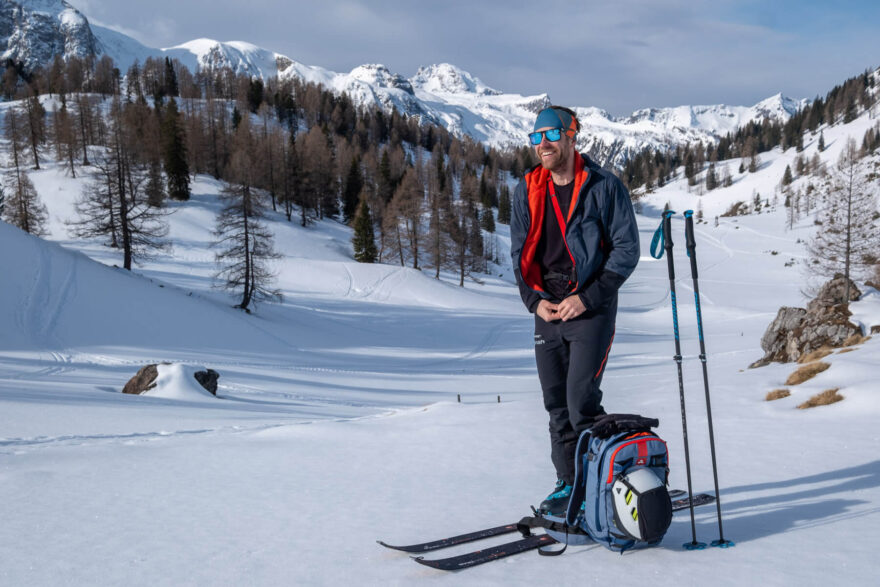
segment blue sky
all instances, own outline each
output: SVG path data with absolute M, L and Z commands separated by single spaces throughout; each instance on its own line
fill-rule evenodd
M 782 0 L 652 0 L 508 1 L 448 0 L 441 2 L 386 0 L 323 0 L 316 2 L 293 0 L 153 0 L 148 3 L 124 3 L 117 0 L 68 0 L 92 21 L 128 33 L 151 47 L 169 47 L 201 36 L 223 41 L 243 40 L 286 55 L 300 62 L 343 72 L 365 63 L 380 63 L 409 78 L 422 65 L 445 62 L 456 64 L 500 91 L 529 95 L 547 92 L 556 104 L 600 107 L 618 116 L 640 108 L 719 103 L 749 105 L 780 92 L 792 98 L 811 98 L 880 63 L 880 0 L 837 0 L 830 2 Z

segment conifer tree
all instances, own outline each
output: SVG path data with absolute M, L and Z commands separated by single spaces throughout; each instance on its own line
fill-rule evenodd
M 149 204 L 143 194 L 148 172 L 135 160 L 133 144 L 137 141 L 126 128 L 120 100 L 116 95 L 110 109 L 110 143 L 104 153 L 95 160 L 92 181 L 87 185 L 75 204 L 79 218 L 70 222 L 72 235 L 87 238 L 99 236 L 110 236 L 110 247 L 121 247 L 123 254 L 123 268 L 131 270 L 132 264 L 152 257 L 154 253 L 167 248 L 168 244 L 164 239 L 169 228 L 164 220 L 166 212 Z
M 48 218 L 48 213 L 26 172 L 23 168 L 25 154 L 29 143 L 25 127 L 25 116 L 14 107 L 8 110 L 5 117 L 4 126 L 5 135 L 10 145 L 9 167 L 5 175 L 6 192 L 8 196 L 6 200 L 3 218 L 8 222 L 20 228 L 26 232 L 40 236 L 45 234 L 45 224 Z
M 301 198 L 300 205 L 307 209 L 315 212 L 319 219 L 335 216 L 338 212 L 336 204 L 337 200 L 337 194 L 333 170 L 333 155 L 329 145 L 327 136 L 322 128 L 314 125 L 302 138 L 302 146 L 300 150 L 298 138 L 298 153 L 301 163 L 300 189 L 299 193 Z M 304 214 L 303 219 L 305 225 L 308 221 Z
M 343 219 L 346 224 L 351 223 L 357 213 L 357 209 L 360 204 L 359 200 L 364 184 L 362 175 L 360 169 L 360 161 L 357 156 L 352 159 L 345 181 L 342 194 L 343 214 Z
M 165 193 L 164 182 L 161 171 L 161 167 L 158 160 L 152 158 L 148 164 L 148 174 L 145 187 L 145 194 L 148 204 L 155 207 L 160 207 L 164 202 L 166 194 Z
M 462 202 L 450 202 L 449 209 L 445 217 L 445 228 L 450 244 L 450 249 L 448 257 L 451 267 L 457 269 L 459 274 L 459 286 L 463 288 L 465 276 L 469 274 L 470 269 L 469 228 L 468 223 L 470 216 L 467 212 L 467 206 Z
M 162 136 L 163 156 L 167 186 L 167 192 L 169 197 L 176 200 L 186 200 L 190 199 L 189 166 L 187 161 L 186 142 L 184 134 L 184 127 L 182 123 L 175 98 L 171 98 L 164 110 L 162 125 Z
M 860 160 L 855 141 L 849 138 L 831 175 L 825 191 L 826 208 L 820 219 L 821 225 L 808 247 L 810 255 L 808 266 L 812 273 L 829 277 L 841 272 L 848 280 L 843 303 L 849 299 L 849 279 L 856 275 L 865 275 L 877 264 L 880 247 L 880 225 L 875 194 L 873 190 L 867 189 L 870 175 L 866 172 L 864 162 Z
M 724 165 L 722 172 L 722 178 L 721 183 L 722 187 L 729 187 L 733 185 L 732 177 L 729 169 L 727 165 Z
M 35 88 L 29 85 L 28 88 L 28 96 L 24 101 L 26 117 L 26 126 L 34 168 L 40 170 L 40 148 L 46 141 L 45 120 L 46 112 L 39 99 L 39 96 Z
M 496 228 L 493 210 L 490 206 L 487 208 L 483 208 L 480 215 L 480 225 L 482 229 L 490 233 L 495 233 Z
M 45 225 L 48 219 L 48 213 L 27 173 L 22 170 L 11 169 L 5 176 L 6 187 L 5 192 L 9 194 L 8 201 L 4 201 L 2 218 L 11 224 L 35 236 L 43 236 L 47 234 Z
M 390 202 L 394 192 L 395 184 L 392 174 L 389 153 L 387 148 L 383 150 L 376 180 L 377 195 L 386 203 Z
M 787 165 L 785 169 L 783 177 L 781 182 L 783 186 L 787 186 L 791 184 L 793 180 L 792 172 L 790 166 L 791 165 Z
M 89 166 L 88 146 L 94 143 L 95 127 L 100 126 L 100 122 L 96 114 L 96 110 L 92 96 L 81 93 L 76 93 L 74 98 L 76 109 L 76 129 L 83 157 L 82 162 L 82 166 Z
M 688 149 L 685 157 L 684 168 L 684 172 L 686 177 L 688 181 L 688 185 L 692 186 L 696 184 L 696 173 L 697 171 L 693 153 L 692 153 L 691 149 Z
M 425 202 L 425 186 L 422 180 L 423 171 L 420 167 L 407 169 L 396 191 L 392 201 L 392 205 L 397 217 L 402 224 L 403 232 L 406 242 L 406 248 L 412 261 L 413 269 L 420 269 L 420 254 L 423 244 L 425 228 L 424 224 Z
M 76 144 L 76 135 L 72 117 L 67 107 L 67 101 L 62 93 L 61 108 L 55 111 L 53 129 L 55 146 L 57 158 L 62 162 L 67 171 L 69 171 L 72 177 L 76 177 L 75 161 L 77 145 Z
M 748 169 L 750 173 L 754 173 L 759 169 L 760 163 L 759 158 L 757 154 L 754 154 L 750 157 Z
M 500 189 L 498 213 L 498 222 L 502 224 L 510 224 L 511 216 L 511 197 L 509 187 L 503 183 Z
M 717 177 L 714 163 L 710 163 L 706 174 L 706 178 L 705 182 L 706 188 L 709 191 L 716 189 L 718 185 Z
M 473 271 L 480 271 L 484 269 L 482 232 L 479 221 L 479 215 L 476 205 L 479 196 L 477 179 L 472 173 L 466 172 L 462 174 L 460 193 L 458 201 L 450 201 L 445 220 L 446 235 L 450 244 L 447 259 L 450 267 L 458 271 L 459 277 L 459 285 L 463 288 L 465 276 L 471 275 Z
M 268 261 L 280 257 L 273 249 L 273 237 L 262 221 L 265 214 L 264 196 L 255 186 L 257 149 L 248 118 L 243 118 L 237 129 L 233 142 L 233 148 L 227 174 L 230 183 L 220 192 L 224 206 L 217 216 L 215 234 L 217 238 L 214 245 L 221 249 L 216 254 L 216 260 L 220 267 L 215 277 L 222 280 L 222 287 L 241 294 L 241 300 L 235 307 L 250 312 L 249 307 L 252 303 L 266 299 L 281 299 L 280 291 L 270 288 L 274 275 L 268 266 Z
M 354 250 L 354 257 L 356 261 L 363 263 L 375 263 L 378 258 L 378 253 L 375 242 L 374 230 L 366 193 L 362 193 L 354 220 L 354 232 L 352 241 Z
M 293 208 L 295 203 L 300 200 L 300 176 L 301 170 L 295 141 L 292 133 L 288 140 L 284 141 L 282 157 L 281 178 L 281 194 L 280 199 L 288 222 L 292 221 Z M 305 216 L 303 207 L 303 223 L 305 223 Z
M 165 59 L 165 71 L 164 80 L 165 82 L 164 95 L 172 97 L 179 97 L 179 89 L 177 75 L 171 60 L 168 56 Z

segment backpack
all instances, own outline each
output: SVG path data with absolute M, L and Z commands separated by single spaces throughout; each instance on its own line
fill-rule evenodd
M 546 528 L 547 533 L 557 540 L 566 544 L 582 544 L 594 541 L 619 552 L 659 544 L 670 525 L 672 518 L 672 505 L 666 485 L 668 478 L 668 455 L 666 443 L 647 427 L 659 425 L 658 421 L 630 415 L 613 414 L 602 417 L 601 424 L 583 432 L 578 441 L 575 460 L 575 479 L 569 505 L 564 519 L 545 516 L 556 524 Z

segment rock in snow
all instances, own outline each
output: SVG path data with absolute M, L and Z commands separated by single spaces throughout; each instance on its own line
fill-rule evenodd
M 849 320 L 851 314 L 848 309 L 848 303 L 842 303 L 845 282 L 843 276 L 837 276 L 822 286 L 816 298 L 809 303 L 807 309 L 791 307 L 782 307 L 773 321 L 767 329 L 761 340 L 761 346 L 765 353 L 764 357 L 752 364 L 751 367 L 763 366 L 775 361 L 782 362 L 796 361 L 802 356 L 824 346 L 835 348 L 844 346 L 846 340 L 856 334 L 861 334 L 861 328 Z M 861 296 L 855 284 L 850 280 L 850 301 L 855 301 Z
M 198 368 L 177 364 L 164 363 L 146 365 L 123 387 L 124 394 L 146 395 L 171 399 L 201 399 L 207 395 L 216 396 L 217 384 L 220 375 L 212 369 Z

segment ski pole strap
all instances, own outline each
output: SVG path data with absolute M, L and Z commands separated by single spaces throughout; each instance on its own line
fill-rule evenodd
M 667 210 L 663 215 L 660 223 L 653 236 L 651 244 L 650 253 L 654 259 L 658 259 L 662 258 L 664 250 L 665 240 L 663 227 L 665 219 L 675 214 L 675 211 Z

